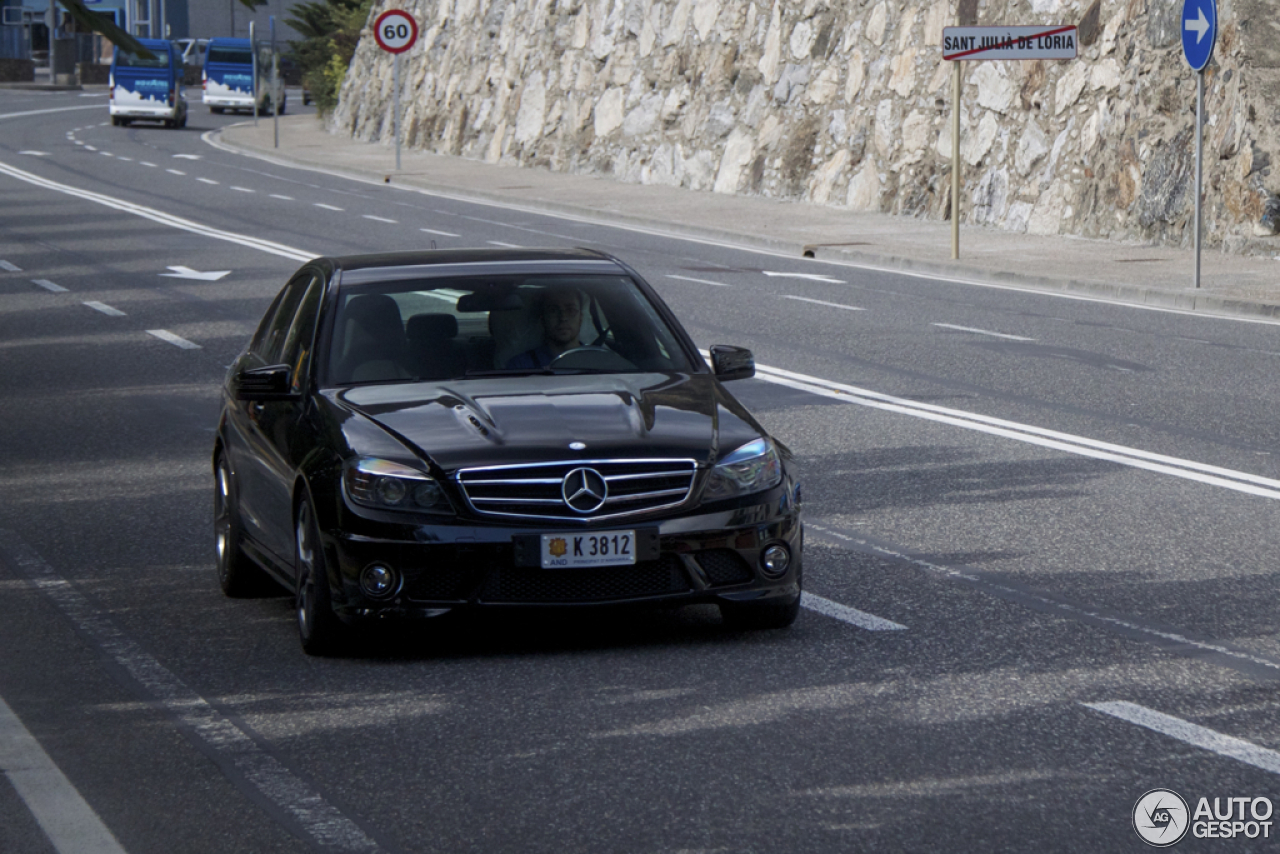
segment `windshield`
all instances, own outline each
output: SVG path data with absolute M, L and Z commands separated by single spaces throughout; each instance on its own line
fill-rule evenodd
M 207 52 L 206 63 L 219 64 L 232 64 L 251 65 L 253 61 L 251 51 L 247 48 L 210 47 Z
M 444 278 L 372 283 L 344 287 L 339 296 L 328 362 L 328 385 L 459 379 L 477 377 L 588 373 L 681 372 L 691 370 L 690 360 L 672 331 L 633 281 L 626 276 L 560 275 Z
M 161 48 L 148 48 L 154 54 L 154 59 L 147 59 L 137 54 L 118 48 L 115 59 L 117 66 L 124 67 L 155 68 L 166 68 L 169 64 L 169 53 Z

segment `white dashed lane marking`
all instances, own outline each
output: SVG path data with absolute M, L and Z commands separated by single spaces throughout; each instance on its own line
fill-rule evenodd
M 794 295 L 784 295 L 783 298 L 808 303 L 845 310 L 856 311 L 861 311 L 865 310 L 864 308 L 843 304 L 836 303 Z
M 252 194 L 256 192 L 255 190 L 248 188 L 241 187 L 237 186 L 232 186 L 229 188 L 233 191 Z
M 934 326 L 949 329 L 987 336 L 1020 341 L 1033 341 L 1036 339 L 1031 338 L 1001 333 L 979 329 L 943 323 L 933 323 Z
M 144 161 L 139 161 L 141 166 L 152 168 L 158 168 L 156 164 L 150 162 Z
M 522 248 L 517 244 L 513 244 L 505 242 L 497 241 L 489 240 L 491 241 L 485 241 L 489 244 L 505 248 Z
M 870 631 L 894 631 L 907 630 L 906 626 L 804 591 L 801 595 L 801 607 Z
M 733 285 L 726 283 L 677 275 L 672 274 L 668 274 L 667 277 L 676 280 L 702 284 L 720 287 L 730 287 Z
M 294 201 L 294 198 L 285 195 L 275 194 L 270 194 L 270 198 L 281 200 L 290 201 Z
M 104 303 L 97 301 L 86 301 L 83 304 L 108 316 L 125 316 L 125 312 L 119 310 Z
M 33 283 L 42 288 L 51 292 L 58 293 L 68 292 L 68 289 L 46 279 L 34 279 Z
M 326 204 L 322 203 L 314 203 L 314 206 L 327 210 L 340 212 L 344 210 L 339 207 Z
M 194 343 L 175 334 L 163 329 L 158 329 L 154 330 L 146 330 L 149 334 L 174 345 L 182 349 L 201 349 L 200 345 Z
M 184 176 L 188 174 L 180 170 L 170 168 L 165 171 L 169 173 L 180 176 Z
M 220 183 L 218 181 L 202 177 L 198 177 L 196 180 L 202 183 L 212 185 L 216 185 Z
M 1225 757 L 1280 775 L 1280 752 L 1275 751 L 1252 743 L 1133 703 L 1121 701 L 1082 703 L 1087 707 Z
M 460 236 L 459 234 L 443 231 L 426 228 L 420 228 L 419 231 L 426 233 L 446 237 L 451 237 L 455 238 Z
M 363 218 L 374 221 L 390 224 L 398 224 L 397 220 L 366 214 Z
M 19 272 L 23 269 L 6 260 L 0 260 L 0 269 L 11 272 Z

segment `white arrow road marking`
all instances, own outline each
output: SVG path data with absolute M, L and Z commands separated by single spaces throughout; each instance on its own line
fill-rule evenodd
M 782 298 L 820 305 L 839 309 L 855 311 L 861 311 L 865 310 L 864 308 L 809 298 L 793 295 L 784 295 Z
M 125 316 L 126 313 L 99 301 L 87 301 L 82 304 L 109 316 Z
M 58 293 L 68 292 L 68 289 L 46 279 L 36 279 L 31 281 L 38 286 L 51 292 Z
M 1160 733 L 1186 743 L 1244 763 L 1275 774 L 1280 774 L 1280 753 L 1252 743 L 1133 703 L 1121 701 L 1082 703 L 1087 707 Z
M 804 591 L 801 595 L 801 605 L 807 609 L 851 624 L 870 631 L 890 631 L 907 630 L 906 626 L 812 594 Z
M 32 150 L 24 150 L 17 152 L 21 155 L 26 155 L 40 157 L 50 156 L 51 155 L 47 152 Z
M 1204 14 L 1203 8 L 1197 7 L 1198 20 L 1184 20 L 1184 29 L 1197 32 L 1196 44 L 1198 45 L 1208 31 L 1210 27 L 1209 23 Z
M 202 155 L 188 154 L 177 154 L 172 156 L 176 159 L 198 160 L 202 159 Z
M 942 323 L 933 323 L 934 326 L 988 336 L 1021 341 L 1033 341 L 1036 339 L 994 332 L 973 328 Z
M 822 282 L 844 284 L 843 280 L 837 279 L 829 276 L 818 274 L 797 273 L 783 272 L 761 271 L 765 276 L 772 277 L 782 277 L 795 278 Z
M 201 346 L 168 331 L 163 329 L 157 329 L 155 330 L 146 330 L 149 334 L 174 345 L 182 349 L 201 349 Z
M 126 854 L 110 831 L 4 701 L 0 698 L 0 767 L 45 834 L 55 850 L 61 854 L 80 852 L 87 854 Z
M 204 281 L 216 281 L 229 274 L 230 270 L 219 271 L 201 272 L 185 266 L 169 266 L 166 268 L 174 272 L 157 274 L 161 276 Z

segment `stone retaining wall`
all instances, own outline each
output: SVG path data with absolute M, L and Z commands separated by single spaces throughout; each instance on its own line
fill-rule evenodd
M 1164 0 L 958 0 L 959 5 L 914 0 L 566 0 L 396 0 L 422 24 L 420 43 L 402 59 L 405 144 L 448 154 L 726 193 L 751 194 L 933 218 L 949 215 L 951 65 L 940 58 L 942 28 L 956 22 L 984 25 L 1079 23 L 1080 56 L 1077 60 L 964 62 L 962 106 L 963 220 L 1017 231 L 1192 244 L 1195 78 L 1180 53 L 1180 2 Z M 1270 250 L 1280 206 L 1270 194 L 1280 112 L 1280 40 L 1274 36 L 1276 3 L 1265 0 L 1222 0 L 1217 51 L 1207 73 L 1205 157 L 1206 239 L 1229 250 Z M 333 130 L 390 143 L 391 59 L 365 30 L 330 122 Z

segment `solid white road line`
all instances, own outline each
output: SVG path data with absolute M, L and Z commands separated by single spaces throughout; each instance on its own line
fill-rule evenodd
M 0 269 L 11 272 L 19 272 L 23 269 L 6 260 L 0 260 Z
M 938 327 L 971 333 L 1006 339 L 1022 341 L 1034 341 L 1035 339 L 1027 337 L 1018 336 L 979 329 L 949 324 L 943 323 L 933 323 L 932 325 Z
M 101 105 L 96 104 L 92 105 L 83 105 L 74 107 L 70 107 L 51 109 L 46 109 L 0 114 L 0 119 L 6 119 L 61 112 L 74 110 L 93 109 L 101 110 Z
M 320 208 L 332 211 L 336 211 L 340 212 L 344 210 L 343 208 L 335 206 L 322 203 L 314 203 L 314 206 Z
M 1096 703 L 1082 703 L 1087 707 L 1165 735 L 1194 746 L 1275 774 L 1280 774 L 1280 752 L 1259 746 L 1250 742 L 1129 702 L 1112 701 Z
M 844 284 L 846 283 L 842 280 L 830 276 L 819 274 L 762 271 L 763 275 L 770 277 L 775 277 L 796 278 L 827 283 Z
M 0 697 L 0 768 L 35 819 L 58 854 L 126 854 L 114 836 L 17 717 L 4 700 Z
M 126 313 L 99 301 L 87 301 L 82 304 L 109 316 L 125 316 Z
M 839 309 L 855 311 L 864 311 L 864 308 L 831 302 L 794 295 L 783 295 L 782 298 L 820 305 Z
M 419 230 L 425 233 L 432 234 L 440 236 L 456 238 L 461 236 L 459 234 L 443 231 L 425 228 L 420 228 Z
M 68 289 L 46 279 L 34 279 L 33 283 L 51 292 L 58 293 L 67 292 Z
M 802 607 L 870 631 L 890 631 L 907 630 L 906 626 L 833 601 L 807 592 L 802 592 L 801 597 Z
M 1163 455 L 982 415 L 916 402 L 768 366 L 756 364 L 758 379 L 852 404 L 903 414 L 1078 455 L 1112 462 L 1271 499 L 1280 499 L 1280 481 L 1248 473 Z
M 397 220 L 382 217 L 373 215 L 366 214 L 361 217 L 370 220 L 390 224 L 398 224 Z
M 174 345 L 182 349 L 201 349 L 201 346 L 168 331 L 163 329 L 157 329 L 155 330 L 146 330 L 149 334 Z
M 720 282 L 671 274 L 667 274 L 667 278 L 683 281 L 721 287 L 732 287 L 732 284 Z
M 212 185 L 216 185 L 220 183 L 218 181 L 202 177 L 198 177 L 196 180 L 202 183 Z
M 10 530 L 0 529 L 0 546 L 32 584 L 43 593 L 72 624 L 78 633 L 124 671 L 149 696 L 154 704 L 178 721 L 182 732 L 217 763 L 235 771 L 273 805 L 290 815 L 311 849 L 371 852 L 383 850 L 351 819 L 334 806 L 312 784 L 299 777 L 207 701 L 126 634 L 109 615 L 95 608 L 73 584 L 58 574 L 47 562 Z
M 110 208 L 128 213 L 171 227 L 244 246 L 298 261 L 308 261 L 318 256 L 302 250 L 265 240 L 225 231 L 179 217 L 145 206 L 48 180 L 0 162 L 0 175 L 6 175 L 36 186 L 84 199 Z

